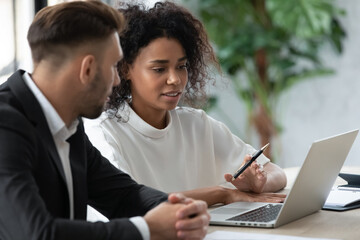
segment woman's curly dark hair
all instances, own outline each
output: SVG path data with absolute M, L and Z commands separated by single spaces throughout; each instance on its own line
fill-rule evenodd
M 139 4 L 137 5 L 127 4 L 119 9 L 124 15 L 127 22 L 126 28 L 120 35 L 120 41 L 123 51 L 123 58 L 119 63 L 118 70 L 121 81 L 120 85 L 114 88 L 106 109 L 117 112 L 124 102 L 131 97 L 130 81 L 126 79 L 129 65 L 133 64 L 141 49 L 145 47 L 154 40 L 163 37 L 173 38 L 178 40 L 184 49 L 187 57 L 188 82 L 185 88 L 185 93 L 182 100 L 187 105 L 194 106 L 198 103 L 206 99 L 205 84 L 214 78 L 209 73 L 209 67 L 214 66 L 219 70 L 219 65 L 214 53 L 213 49 L 208 40 L 207 34 L 201 22 L 197 19 L 186 9 L 171 2 L 156 2 L 153 8 L 148 9 L 143 5 Z

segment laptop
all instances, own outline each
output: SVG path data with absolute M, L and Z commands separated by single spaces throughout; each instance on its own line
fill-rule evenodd
M 269 228 L 275 228 L 303 217 L 322 209 L 328 195 L 331 190 L 355 139 L 359 130 L 354 130 L 349 132 L 344 133 L 314 142 L 312 145 L 291 189 L 283 203 L 244 202 L 237 202 L 222 206 L 210 211 L 211 218 L 210 225 L 225 225 Z

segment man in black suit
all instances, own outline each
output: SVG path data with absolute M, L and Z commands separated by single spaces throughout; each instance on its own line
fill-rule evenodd
M 45 8 L 36 15 L 29 29 L 28 38 L 35 68 L 31 74 L 20 70 L 14 73 L 0 88 L 0 239 L 168 239 L 202 239 L 206 233 L 209 220 L 205 202 L 190 199 L 178 194 L 166 194 L 136 183 L 127 175 L 112 166 L 89 141 L 84 132 L 81 117 L 94 118 L 99 116 L 114 86 L 118 85 L 120 81 L 117 72 L 117 64 L 122 55 L 118 34 L 124 24 L 123 16 L 114 9 L 98 1 L 64 3 Z M 85 221 L 87 203 L 110 219 L 109 223 L 97 222 L 93 223 Z

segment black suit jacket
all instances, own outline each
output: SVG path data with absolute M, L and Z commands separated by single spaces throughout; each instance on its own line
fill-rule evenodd
M 70 157 L 74 189 L 74 210 L 75 220 L 69 220 L 69 205 L 68 194 L 63 169 L 54 142 L 41 107 L 32 93 L 22 79 L 23 71 L 17 71 L 5 83 L 0 86 L 0 239 L 118 239 L 142 239 L 136 227 L 129 221 L 128 217 L 142 215 L 155 206 L 167 199 L 167 195 L 163 193 L 136 183 L 126 174 L 111 165 L 89 141 L 84 131 L 81 119 L 76 133 L 68 140 L 70 144 Z M 98 222 L 94 223 L 86 222 L 86 204 L 89 204 L 112 220 L 107 223 Z

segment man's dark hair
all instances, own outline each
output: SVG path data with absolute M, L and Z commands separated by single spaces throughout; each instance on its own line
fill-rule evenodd
M 33 61 L 38 63 L 45 58 L 50 57 L 56 57 L 58 58 L 65 57 L 66 52 L 71 52 L 71 48 L 77 47 L 90 42 L 94 42 L 105 39 L 115 32 L 121 32 L 125 22 L 121 13 L 115 9 L 99 1 L 78 1 L 76 2 L 70 2 L 62 3 L 49 7 L 45 7 L 37 13 L 29 29 L 27 37 L 31 49 Z M 64 49 L 69 50 L 64 52 Z

